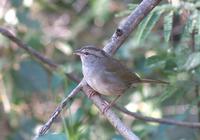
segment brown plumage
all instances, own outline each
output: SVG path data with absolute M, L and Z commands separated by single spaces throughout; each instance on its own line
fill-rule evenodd
M 156 83 L 167 84 L 169 83 L 164 81 L 158 80 L 146 79 L 142 79 L 136 74 L 131 71 L 124 65 L 118 60 L 108 55 L 107 53 L 100 49 L 93 47 L 89 46 L 91 47 L 87 47 L 81 48 L 82 49 L 76 51 L 75 54 L 80 55 L 82 63 L 82 69 L 84 77 L 86 81 L 89 85 L 90 86 L 99 93 L 105 95 L 112 95 L 117 96 L 117 100 L 123 93 L 124 95 L 125 91 L 133 85 L 137 83 Z

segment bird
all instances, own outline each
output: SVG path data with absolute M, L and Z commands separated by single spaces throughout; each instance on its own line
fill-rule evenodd
M 96 47 L 92 45 L 89 45 L 75 51 L 74 54 L 79 55 L 81 59 L 82 65 L 82 70 L 83 76 L 89 86 L 97 92 L 102 95 L 109 96 L 116 96 L 114 100 L 109 104 L 106 107 L 103 112 L 107 111 L 119 98 L 122 95 L 126 93 L 126 90 L 138 83 L 155 83 L 168 84 L 168 82 L 159 80 L 147 79 L 142 79 L 138 74 L 131 71 L 127 66 L 123 64 L 118 60 L 111 56 L 103 50 Z

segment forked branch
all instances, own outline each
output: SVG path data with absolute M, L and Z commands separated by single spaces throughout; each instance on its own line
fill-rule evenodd
M 143 0 L 139 6 L 130 14 L 116 30 L 112 37 L 104 48 L 105 51 L 111 55 L 113 55 L 128 37 L 131 33 L 142 20 L 161 0 Z M 87 85 L 85 83 L 84 78 L 82 81 L 72 92 L 59 106 L 52 115 L 48 122 L 44 125 L 43 129 L 41 129 L 40 135 L 41 135 L 45 134 L 47 130 L 48 130 L 55 119 L 66 105 L 67 101 L 76 95 L 79 91 L 80 91 L 81 87 L 87 96 L 92 89 Z M 6 30 L 2 28 L 0 28 L 0 33 L 2 34 L 14 42 L 20 47 L 25 50 L 30 54 L 32 55 L 51 67 L 57 68 L 59 66 L 56 64 L 33 49 L 29 47 L 20 40 L 16 38 L 16 37 Z M 104 115 L 122 136 L 128 139 L 136 140 L 138 138 L 126 125 L 122 123 L 120 119 L 109 109 Z M 91 99 L 94 103 L 101 111 L 104 107 L 104 101 L 100 96 L 96 95 L 91 97 Z M 153 120 L 152 118 L 146 119 L 146 120 L 140 116 L 135 115 L 131 115 L 139 119 L 142 119 L 146 121 L 152 121 L 160 123 L 165 123 L 162 121 L 156 121 L 156 119 Z M 130 113 L 121 109 L 120 110 L 127 114 L 131 114 Z M 178 123 L 171 122 L 171 124 L 176 124 Z M 196 126 L 194 127 L 199 127 L 199 124 Z M 72 75 L 68 75 L 69 78 Z M 73 78 L 70 79 L 74 80 Z M 47 126 L 49 127 L 44 127 Z

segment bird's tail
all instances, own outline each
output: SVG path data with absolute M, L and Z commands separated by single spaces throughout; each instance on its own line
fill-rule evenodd
M 141 81 L 139 82 L 144 83 L 152 83 L 165 84 L 169 84 L 169 82 L 159 80 L 147 79 L 141 79 Z

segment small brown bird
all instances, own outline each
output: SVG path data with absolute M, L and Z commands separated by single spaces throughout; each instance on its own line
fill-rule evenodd
M 109 55 L 104 51 L 93 46 L 87 46 L 75 51 L 75 54 L 80 56 L 82 63 L 82 71 L 85 79 L 89 86 L 93 88 L 94 90 L 103 95 L 112 96 L 116 96 L 116 98 L 103 110 L 105 111 L 111 107 L 121 95 L 123 95 L 128 88 L 137 83 L 155 83 L 168 84 L 168 82 L 158 80 L 146 79 L 142 79 L 136 74 L 132 72 L 124 65 L 120 63 L 120 61 L 114 58 Z

